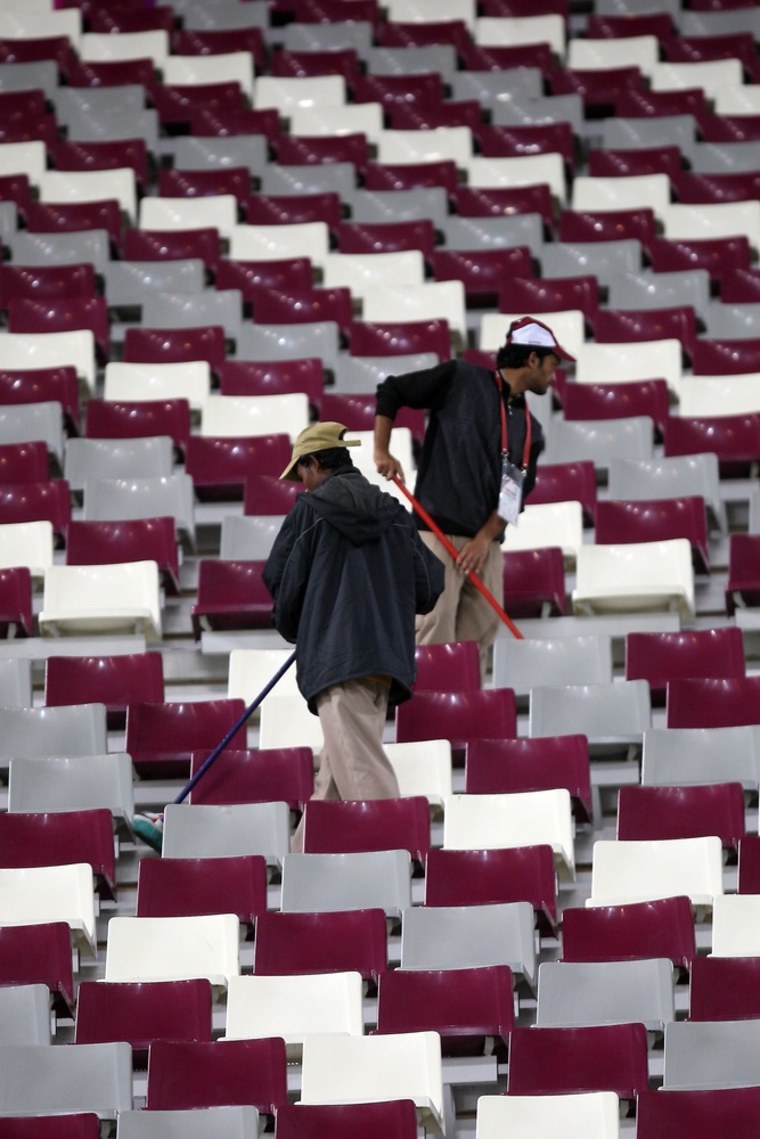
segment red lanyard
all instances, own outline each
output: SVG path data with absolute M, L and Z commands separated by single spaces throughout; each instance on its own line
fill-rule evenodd
M 509 456 L 509 447 L 507 421 L 507 416 L 503 396 L 503 378 L 497 370 L 494 375 L 499 395 L 499 400 L 501 427 L 501 456 Z M 526 472 L 528 465 L 532 440 L 532 424 L 529 410 L 526 405 L 525 416 L 526 428 L 521 469 Z

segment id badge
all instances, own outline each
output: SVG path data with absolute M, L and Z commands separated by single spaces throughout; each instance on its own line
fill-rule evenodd
M 524 474 L 521 469 L 505 458 L 502 462 L 502 468 L 498 510 L 499 516 L 510 525 L 517 525 L 521 509 Z

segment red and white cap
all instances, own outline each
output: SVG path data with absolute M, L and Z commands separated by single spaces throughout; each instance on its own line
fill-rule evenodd
M 557 356 L 570 362 L 575 362 L 575 357 L 560 345 L 551 329 L 545 324 L 533 317 L 526 316 L 512 322 L 507 333 L 506 344 L 545 348 L 551 349 Z

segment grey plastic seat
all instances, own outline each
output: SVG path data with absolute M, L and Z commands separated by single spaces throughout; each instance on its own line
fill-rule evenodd
M 760 1019 L 674 1022 L 666 1026 L 664 1044 L 663 1090 L 685 1090 L 755 1086 L 760 1085 Z
M 498 638 L 494 644 L 493 667 L 493 687 L 498 688 L 511 688 L 518 697 L 526 698 L 534 687 L 544 684 L 558 685 L 575 684 L 597 684 L 610 683 L 613 677 L 612 642 L 610 635 L 592 635 L 585 635 L 517 640 Z
M 68 1046 L 30 1045 L 0 1045 L 0 1116 L 41 1115 L 63 1114 L 77 1112 L 95 1112 L 103 1119 L 112 1121 L 120 1112 L 132 1109 L 132 1053 L 129 1043 L 119 1042 Z
M 406 969 L 452 969 L 507 965 L 534 989 L 537 980 L 533 905 L 523 901 L 469 906 L 415 907 L 405 909 L 402 919 L 401 948 L 401 968 Z
M 111 261 L 106 264 L 104 274 L 105 294 L 109 307 L 129 306 L 150 307 L 150 297 L 157 292 L 169 292 L 174 294 L 197 293 L 203 290 L 205 283 L 205 265 L 199 257 L 161 261 Z
M 564 122 L 569 122 L 575 135 L 582 137 L 584 133 L 584 107 L 582 97 L 576 93 L 569 94 L 516 97 L 506 102 L 497 102 L 492 109 L 492 122 L 496 125 L 537 125 Z
M 246 322 L 241 327 L 237 341 L 236 359 L 245 360 L 291 360 L 317 356 L 321 358 L 326 368 L 335 371 L 340 349 L 340 331 L 335 321 L 321 321 L 296 324 L 272 324 L 260 325 Z
M 341 854 L 289 854 L 283 859 L 281 908 L 283 912 L 323 912 L 355 909 L 382 908 L 388 916 L 398 917 L 411 906 L 411 856 L 405 849 Z
M 173 166 L 178 169 L 196 170 L 223 169 L 229 167 L 246 167 L 252 173 L 259 177 L 268 160 L 267 143 L 266 137 L 262 135 L 219 137 L 201 137 L 188 135 L 177 137 L 171 144 L 174 157 Z
M 758 169 L 758 155 L 756 142 L 735 141 L 737 142 L 696 142 L 690 153 L 691 169 L 698 173 L 724 173 L 753 172 Z
M 594 7 L 596 13 L 604 15 L 634 15 L 649 12 L 668 12 L 671 16 L 675 25 L 679 26 L 682 5 L 680 0 L 596 0 Z
M 438 230 L 444 230 L 448 214 L 448 203 L 446 190 L 441 186 L 433 186 L 422 189 L 398 190 L 358 190 L 354 193 L 352 203 L 352 218 L 354 222 L 365 224 L 399 222 L 422 219 L 430 219 Z
M 546 446 L 542 459 L 548 463 L 560 463 L 590 459 L 596 467 L 602 469 L 609 468 L 614 461 L 621 456 L 632 461 L 643 461 L 652 459 L 654 455 L 653 426 L 651 419 L 643 415 L 610 420 L 574 420 L 552 419 L 545 424 Z
M 750 725 L 705 728 L 654 728 L 644 731 L 642 757 L 641 784 L 653 786 L 672 786 L 726 782 L 740 782 L 747 790 L 757 790 L 760 779 L 760 739 L 755 728 Z
M 663 958 L 646 958 L 639 960 L 584 962 L 547 961 L 539 966 L 536 1024 L 541 1027 L 566 1027 L 637 1022 L 644 1023 L 648 1030 L 660 1032 L 675 1019 L 674 968 L 672 960 Z
M 82 810 L 108 808 L 115 820 L 130 828 L 135 811 L 133 774 L 131 756 L 125 752 L 106 752 L 90 755 L 17 757 L 10 760 L 8 774 L 8 811 L 16 813 Z
M 640 752 L 644 732 L 651 727 L 651 702 L 648 682 L 644 681 L 617 681 L 601 684 L 542 685 L 534 687 L 530 692 L 528 734 L 532 737 L 583 734 L 588 737 L 591 754 L 623 750 Z
M 693 115 L 668 115 L 637 118 L 615 116 L 602 120 L 600 124 L 602 145 L 606 149 L 634 149 L 651 147 L 678 146 L 685 155 L 690 155 L 696 143 L 697 133 L 697 122 Z
M 753 338 L 757 335 L 758 321 L 760 321 L 760 302 L 749 302 L 732 304 L 713 300 L 707 307 L 704 318 L 706 338 L 715 339 L 742 339 Z
M 446 249 L 471 251 L 469 250 L 511 248 L 515 246 L 528 246 L 537 258 L 541 260 L 544 247 L 543 218 L 536 212 L 500 217 L 466 217 L 451 215 L 443 219 L 441 228 L 445 236 Z
M 285 515 L 261 516 L 224 515 L 221 523 L 220 558 L 224 560 L 266 560 L 284 520 Z
M 240 335 L 243 319 L 243 304 L 241 290 L 226 289 L 186 293 L 158 292 L 150 297 L 150 303 L 144 307 L 141 323 L 142 327 L 153 328 L 174 328 L 222 326 L 227 337 L 236 341 Z
M 721 496 L 718 458 L 712 451 L 688 456 L 674 456 L 662 458 L 617 454 L 610 460 L 608 475 L 608 496 L 613 500 L 664 499 L 688 495 L 698 495 L 703 497 L 711 518 L 711 524 L 725 531 L 727 523 L 724 503 Z
M 51 1023 L 50 992 L 45 984 L 30 984 L 28 985 L 0 985 L 0 1047 L 4 1045 L 49 1045 L 51 1041 Z
M 148 436 L 139 438 L 98 439 L 85 437 L 72 437 L 66 440 L 64 451 L 63 472 L 71 491 L 83 491 L 88 480 L 169 477 L 174 469 L 173 440 L 168 436 Z
M 144 140 L 147 150 L 154 154 L 158 153 L 159 147 L 160 126 L 157 112 L 152 108 L 147 108 L 130 117 L 114 111 L 107 114 L 94 115 L 93 113 L 84 111 L 73 117 L 67 129 L 69 141 L 89 142 L 125 140 L 138 137 Z
M 284 49 L 291 52 L 354 49 L 362 59 L 366 59 L 372 47 L 373 28 L 370 21 L 352 20 L 335 23 L 318 24 L 293 22 L 286 25 L 282 32 Z
M 192 477 L 183 471 L 177 471 L 166 476 L 145 476 L 137 478 L 86 478 L 84 486 L 83 520 L 88 521 L 122 520 L 166 516 L 174 517 L 177 533 L 187 549 L 195 546 L 195 520 L 194 489 Z
M 0 203 L 0 237 L 6 239 L 16 232 L 18 228 L 18 211 L 17 204 L 12 201 L 4 201 Z
M 333 162 L 320 164 L 288 164 L 270 163 L 259 172 L 261 193 L 273 195 L 298 196 L 326 192 L 336 192 L 343 202 L 351 203 L 356 193 L 357 181 L 355 166 L 348 162 Z
M 405 373 L 433 367 L 440 363 L 436 353 L 411 353 L 394 356 L 370 356 L 366 357 L 341 355 L 337 361 L 333 390 L 337 393 L 374 393 L 376 386 L 390 374 L 399 375 Z
M 457 70 L 456 50 L 452 44 L 431 44 L 433 45 L 398 47 L 372 47 L 367 54 L 367 69 L 370 74 L 379 75 L 396 75 L 400 76 L 432 72 L 438 73 L 447 83 L 451 83 Z
M 61 86 L 56 90 L 53 100 L 58 121 L 67 126 L 83 112 L 108 115 L 120 113 L 127 117 L 140 113 L 146 107 L 145 89 L 138 84 L 95 87 L 79 87 Z
M 225 805 L 201 805 L 169 804 L 165 809 L 162 854 L 163 858 L 195 858 L 228 857 L 242 855 L 264 855 L 270 863 L 279 864 L 289 849 L 290 822 L 288 805 L 284 801 Z
M 6 707 L 31 708 L 33 703 L 32 688 L 31 663 L 30 659 L 20 657 L 16 658 L 0 658 L 0 708 Z
M 643 309 L 677 307 L 685 305 L 692 306 L 700 317 L 704 318 L 710 303 L 710 275 L 707 269 L 657 272 L 647 269 L 641 269 L 635 272 L 610 275 L 608 286 L 608 306 L 614 309 Z
M 52 264 L 67 264 L 92 263 L 97 271 L 103 274 L 110 257 L 109 236 L 105 228 L 70 232 L 31 233 L 23 229 L 9 235 L 8 242 L 13 262 L 30 266 L 44 266 Z
M 56 707 L 22 708 L 0 708 L 0 768 L 7 768 L 9 761 L 17 757 L 29 758 L 55 756 L 97 755 L 107 753 L 106 706 L 100 702 Z
M 642 247 L 639 239 L 626 238 L 607 241 L 570 243 L 566 242 L 546 243 L 541 254 L 542 276 L 550 278 L 583 275 L 595 275 L 603 286 L 608 286 L 613 276 L 623 273 L 633 273 L 640 269 L 642 264 Z
M 756 39 L 760 39 L 760 13 L 757 8 L 748 6 L 744 8 L 699 11 L 683 10 L 676 17 L 681 36 L 709 36 L 751 32 Z
M 176 6 L 182 13 L 184 27 L 203 30 L 220 30 L 255 26 L 266 30 L 269 26 L 269 15 L 268 6 L 260 0 L 247 4 L 246 9 L 241 12 L 234 0 L 216 0 L 213 4 L 200 0 L 185 0 Z
M 507 103 L 516 98 L 537 98 L 543 95 L 543 76 L 540 68 L 522 67 L 513 71 L 506 83 L 503 73 L 496 71 L 459 71 L 454 74 L 451 81 L 452 97 L 458 100 L 476 100 L 491 110 L 503 103 Z
M 59 88 L 59 72 L 57 63 L 51 59 L 25 62 L 7 63 L 0 64 L 0 91 L 17 91 L 42 89 L 51 101 Z
M 140 1110 L 124 1111 L 118 1115 L 116 1130 L 116 1139 L 207 1139 L 212 1135 L 217 1139 L 256 1139 L 259 1134 L 259 1113 L 255 1107 L 248 1105 L 224 1105 L 201 1108 L 152 1111 Z

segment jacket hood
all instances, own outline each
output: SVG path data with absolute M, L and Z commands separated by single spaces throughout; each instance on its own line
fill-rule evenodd
M 317 513 L 346 539 L 357 547 L 378 539 L 398 518 L 399 504 L 391 497 L 369 482 L 363 474 L 355 468 L 346 466 L 338 469 L 315 490 L 299 496 L 300 500 Z

